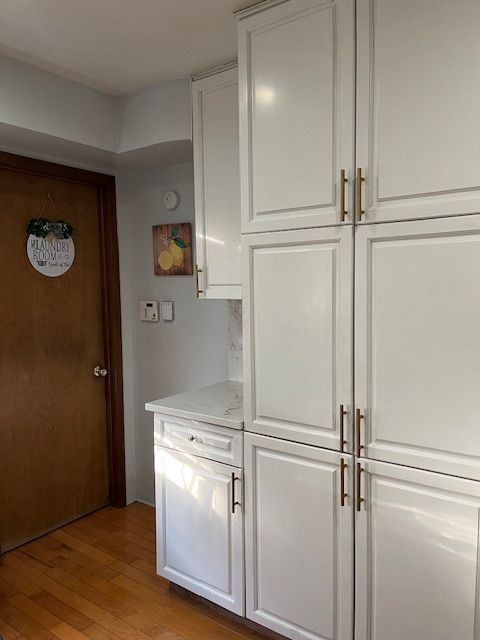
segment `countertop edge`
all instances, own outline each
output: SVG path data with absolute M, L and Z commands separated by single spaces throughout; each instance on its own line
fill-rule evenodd
M 161 414 L 165 416 L 170 416 L 193 420 L 197 420 L 205 423 L 232 428 L 238 430 L 243 430 L 244 426 L 244 421 L 233 420 L 229 419 L 193 411 L 177 409 L 163 406 L 159 404 L 149 402 L 145 404 L 145 410 L 155 413 Z

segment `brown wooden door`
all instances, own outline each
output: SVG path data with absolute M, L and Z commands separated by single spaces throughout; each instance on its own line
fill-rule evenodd
M 95 377 L 92 372 L 96 365 L 106 366 L 104 289 L 102 275 L 105 265 L 102 246 L 101 205 L 98 185 L 0 167 L 0 544 L 3 551 L 109 503 L 109 409 L 106 386 L 109 378 Z M 60 277 L 46 277 L 33 268 L 26 255 L 27 224 L 39 215 L 48 193 L 56 208 L 48 201 L 42 216 L 51 220 L 64 219 L 74 227 L 75 260 L 70 269 Z

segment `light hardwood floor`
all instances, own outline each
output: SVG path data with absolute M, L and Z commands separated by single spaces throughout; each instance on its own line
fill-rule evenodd
M 155 575 L 155 540 L 154 509 L 135 502 L 122 510 L 107 507 L 2 556 L 0 567 L 0 634 L 7 640 L 163 640 L 232 640 L 259 639 L 263 636 L 202 606 L 169 591 L 168 582 Z

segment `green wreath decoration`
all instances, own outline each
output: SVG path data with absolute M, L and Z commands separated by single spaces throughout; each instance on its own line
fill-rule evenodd
M 58 239 L 66 239 L 70 238 L 74 230 L 71 224 L 65 221 L 61 220 L 53 222 L 41 217 L 30 220 L 26 231 L 31 235 L 41 238 L 46 238 L 50 233 Z

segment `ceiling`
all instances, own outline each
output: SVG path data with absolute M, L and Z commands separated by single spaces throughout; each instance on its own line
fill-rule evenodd
M 132 92 L 156 83 L 186 77 L 232 60 L 236 57 L 236 39 L 234 11 L 255 4 L 257 0 L 0 0 L 0 53 L 34 65 L 114 95 Z

